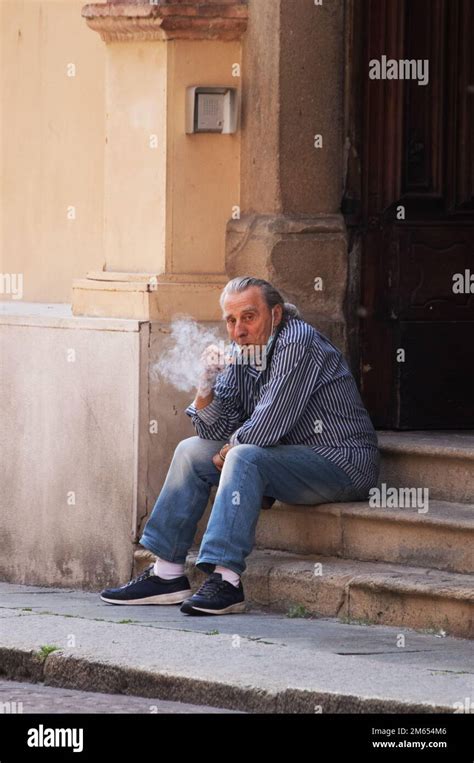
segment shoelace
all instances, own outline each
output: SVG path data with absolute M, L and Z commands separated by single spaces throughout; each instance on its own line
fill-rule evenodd
M 145 571 L 135 578 L 129 581 L 124 587 L 131 586 L 129 585 L 135 584 L 142 581 L 154 574 L 154 564 L 151 564 Z
M 217 578 L 208 577 L 210 578 L 206 579 L 197 592 L 198 595 L 205 595 L 206 597 L 213 598 L 224 586 L 227 581 Z

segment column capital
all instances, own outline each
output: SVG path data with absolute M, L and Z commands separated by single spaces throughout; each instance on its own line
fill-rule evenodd
M 239 40 L 246 30 L 248 17 L 248 3 L 234 0 L 161 0 L 154 2 L 111 0 L 110 2 L 86 4 L 82 9 L 81 14 L 90 28 L 98 32 L 104 42 L 139 40 L 161 41 L 173 39 L 220 40 Z

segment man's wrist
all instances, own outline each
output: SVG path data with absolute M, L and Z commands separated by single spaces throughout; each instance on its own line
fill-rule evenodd
M 226 443 L 219 451 L 218 454 L 222 462 L 224 462 L 228 451 L 232 446 L 230 443 Z
M 235 430 L 229 438 L 229 444 L 232 446 L 239 444 L 237 437 L 239 430 L 238 428 L 237 430 Z
M 206 392 L 198 389 L 195 398 L 193 402 L 197 410 L 200 410 L 206 407 L 213 401 L 214 397 L 214 392 L 212 389 Z

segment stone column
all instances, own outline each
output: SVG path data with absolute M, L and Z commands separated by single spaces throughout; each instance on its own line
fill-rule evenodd
M 241 160 L 241 219 L 231 219 L 227 226 L 226 266 L 229 277 L 248 273 L 270 280 L 302 308 L 305 319 L 327 334 L 345 351 L 347 342 L 344 306 L 348 272 L 346 231 L 340 208 L 343 191 L 343 146 L 344 0 L 321 0 L 320 5 L 311 0 L 249 0 L 249 23 L 243 46 L 242 82 L 244 94 L 244 111 Z
M 107 47 L 104 206 L 104 266 L 101 272 L 91 272 L 73 283 L 73 314 L 78 315 L 101 315 L 167 321 L 176 313 L 188 313 L 198 320 L 219 320 L 218 294 L 227 280 L 225 269 L 225 226 L 239 198 L 240 134 L 185 134 L 185 97 L 187 85 L 224 85 L 240 89 L 241 37 L 247 25 L 247 4 L 230 0 L 173 0 L 113 2 L 86 5 L 81 12 L 90 28 L 98 32 Z

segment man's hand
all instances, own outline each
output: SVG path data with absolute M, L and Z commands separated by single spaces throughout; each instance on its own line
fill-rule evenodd
M 222 355 L 218 346 L 214 344 L 210 344 L 201 354 L 200 361 L 200 372 L 197 387 L 197 393 L 199 397 L 204 398 L 210 395 L 213 386 L 217 376 L 226 367 L 225 359 Z
M 228 451 L 232 446 L 227 442 L 221 449 L 218 453 L 214 455 L 212 459 L 213 463 L 220 472 L 223 467 L 225 458 Z

